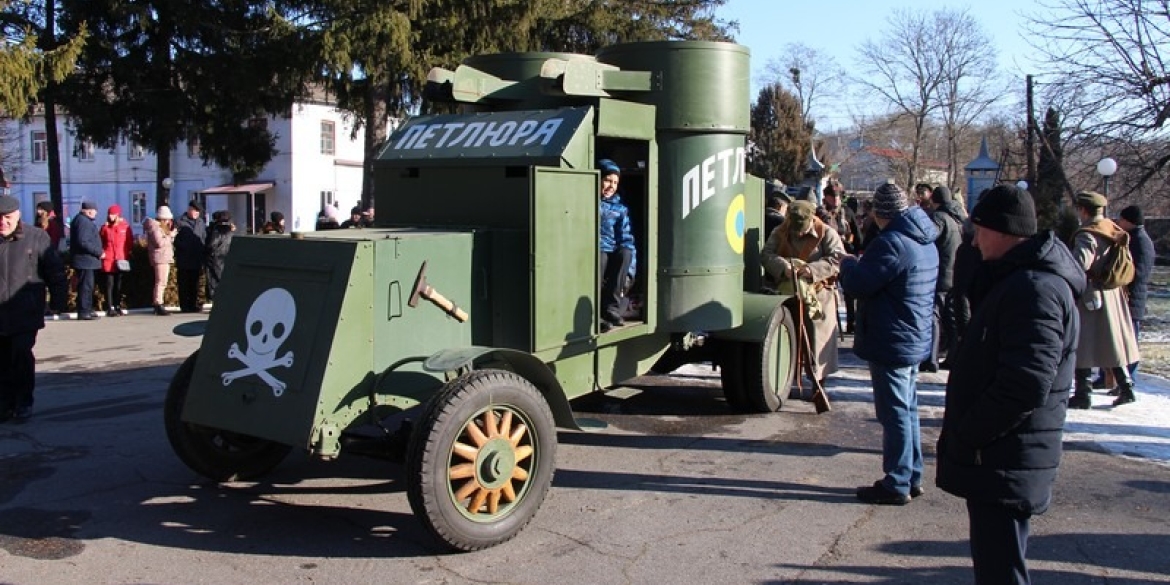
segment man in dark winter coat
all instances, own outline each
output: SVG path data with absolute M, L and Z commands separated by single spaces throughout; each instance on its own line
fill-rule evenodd
M 81 210 L 72 221 L 70 227 L 70 248 L 71 262 L 77 278 L 76 298 L 78 318 L 82 320 L 91 320 L 99 318 L 93 308 L 93 298 L 95 275 L 102 265 L 101 261 L 105 254 L 100 236 L 99 228 L 94 219 L 97 213 L 96 207 L 91 201 L 84 201 L 81 206 Z
M 922 493 L 923 462 L 917 405 L 916 382 L 918 366 L 930 353 L 933 298 L 938 270 L 938 254 L 933 244 L 938 231 L 921 207 L 908 207 L 907 195 L 891 182 L 878 188 L 873 197 L 873 214 L 880 231 L 861 257 L 846 256 L 841 260 L 840 279 L 844 292 L 857 298 L 854 353 L 868 362 L 873 385 L 875 413 L 883 429 L 882 452 L 883 478 L 872 485 L 858 488 L 856 496 L 865 503 L 903 505 Z
M 1140 207 L 1132 204 L 1121 211 L 1118 225 L 1130 235 L 1129 245 L 1135 268 L 1135 278 L 1127 287 L 1130 315 L 1134 331 L 1135 339 L 1139 336 L 1146 309 L 1149 281 L 1153 270 L 1155 255 L 1154 245 L 1144 226 L 1144 215 Z M 1136 375 L 1140 359 L 1128 365 L 1131 380 L 1136 386 Z
M 931 207 L 930 216 L 940 234 L 934 243 L 939 255 L 939 271 L 934 300 L 934 327 L 932 337 L 932 353 L 929 359 L 921 365 L 921 371 L 938 371 L 942 352 L 948 348 L 955 333 L 955 316 L 953 303 L 948 302 L 954 282 L 954 267 L 957 250 L 960 244 L 962 235 L 962 213 L 958 203 L 953 198 L 949 189 L 943 185 L 933 189 L 929 202 Z
M 49 235 L 43 230 L 21 221 L 19 200 L 7 195 L 0 195 L 0 422 L 25 420 L 31 416 L 35 383 L 35 359 L 33 353 L 37 332 L 44 327 L 46 288 L 50 291 L 54 311 L 64 311 L 67 288 L 64 265 Z
M 1065 245 L 1049 231 L 1038 235 L 1033 197 L 1025 191 L 1010 185 L 999 185 L 982 196 L 970 216 L 976 230 L 975 242 L 984 260 L 971 295 L 973 316 L 949 376 L 943 425 L 937 449 L 937 486 L 967 501 L 970 527 L 970 545 L 976 584 L 1029 583 L 1025 558 L 1030 516 L 1047 510 L 1061 455 L 1063 426 L 1073 380 L 1080 319 L 1075 301 L 1087 286 L 1084 272 Z
M 222 277 L 225 260 L 230 248 L 233 233 L 236 229 L 229 211 L 224 210 L 213 213 L 213 221 L 208 230 L 205 249 L 206 285 L 207 299 L 213 302 L 215 294 Z
M 203 208 L 199 201 L 192 200 L 189 204 L 187 212 L 180 217 L 176 223 L 175 252 L 175 259 L 180 310 L 186 313 L 202 311 L 198 301 L 198 281 L 204 265 L 204 257 L 206 234 L 206 227 L 201 215 Z

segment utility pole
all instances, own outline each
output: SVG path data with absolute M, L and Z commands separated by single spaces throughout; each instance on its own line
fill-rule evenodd
M 1036 183 L 1036 173 L 1035 150 L 1034 146 L 1036 131 L 1036 126 L 1034 114 L 1033 95 L 1033 76 L 1030 74 L 1026 76 L 1027 135 L 1025 148 L 1026 150 L 1026 157 L 1027 173 L 1026 180 L 1031 190 Z

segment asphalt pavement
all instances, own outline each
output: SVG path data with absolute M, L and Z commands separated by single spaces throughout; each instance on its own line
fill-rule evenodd
M 38 390 L 34 417 L 26 423 L 0 425 L 0 583 L 18 585 L 62 584 L 513 583 L 970 583 L 965 506 L 927 483 L 927 494 L 903 507 L 868 506 L 855 501 L 853 488 L 873 482 L 880 474 L 880 429 L 874 420 L 865 368 L 845 349 L 842 373 L 829 379 L 834 411 L 818 416 L 809 403 L 790 400 L 779 414 L 734 415 L 722 400 L 717 373 L 708 367 L 688 367 L 670 376 L 641 377 L 619 391 L 587 396 L 573 403 L 578 415 L 600 422 L 604 428 L 590 432 L 561 431 L 553 489 L 530 525 L 510 542 L 472 554 L 445 554 L 409 511 L 400 465 L 353 455 L 322 463 L 297 452 L 261 482 L 217 485 L 197 476 L 176 459 L 164 435 L 161 409 L 167 383 L 180 361 L 197 348 L 200 338 L 178 337 L 170 329 L 207 315 L 132 315 L 93 321 L 54 321 L 38 336 Z M 1170 510 L 1170 468 L 1104 452 L 1089 441 L 1069 441 L 1051 511 L 1034 519 L 1029 555 L 1034 583 L 1170 583 Z M 940 423 L 944 374 L 922 375 L 922 414 L 928 478 L 933 479 L 933 445 Z

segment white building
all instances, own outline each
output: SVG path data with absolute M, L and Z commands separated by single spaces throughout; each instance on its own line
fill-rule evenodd
M 172 186 L 169 201 L 176 217 L 187 209 L 187 201 L 202 201 L 207 212 L 228 209 L 241 232 L 262 226 L 271 211 L 280 211 L 285 215 L 287 230 L 314 230 L 317 214 L 328 204 L 338 207 L 343 218 L 360 201 L 364 154 L 362 132 L 352 138 L 353 121 L 330 103 L 310 101 L 295 104 L 289 117 L 276 116 L 254 122 L 266 124 L 276 140 L 277 153 L 257 177 L 246 185 L 233 186 L 230 173 L 214 165 L 205 166 L 199 157 L 198 143 L 183 143 L 170 154 Z M 109 205 L 120 204 L 127 219 L 140 234 L 143 218 L 154 215 L 159 196 L 155 192 L 157 157 L 141 146 L 122 139 L 111 151 L 80 140 L 70 132 L 67 115 L 58 117 L 64 217 L 68 221 L 78 212 L 83 201 L 93 201 L 99 210 L 99 222 Z M 36 203 L 49 199 L 47 145 L 43 113 L 36 113 L 27 120 L 3 119 L 3 135 L 10 138 L 3 144 L 5 173 L 10 184 L 10 193 L 21 201 L 22 215 L 31 223 Z

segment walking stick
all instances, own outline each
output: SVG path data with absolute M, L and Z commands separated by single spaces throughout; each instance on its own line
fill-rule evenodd
M 809 337 L 807 333 L 808 326 L 806 322 L 807 317 L 801 296 L 796 289 L 796 272 L 794 268 L 792 274 L 794 281 L 794 290 L 797 301 L 797 321 L 798 345 L 797 349 L 798 359 L 798 365 L 803 368 L 812 381 L 813 393 L 812 399 L 817 413 L 821 414 L 831 410 L 831 404 L 822 384 L 816 374 L 814 351 Z M 799 388 L 803 397 L 803 389 L 799 383 L 799 370 L 797 374 Z

